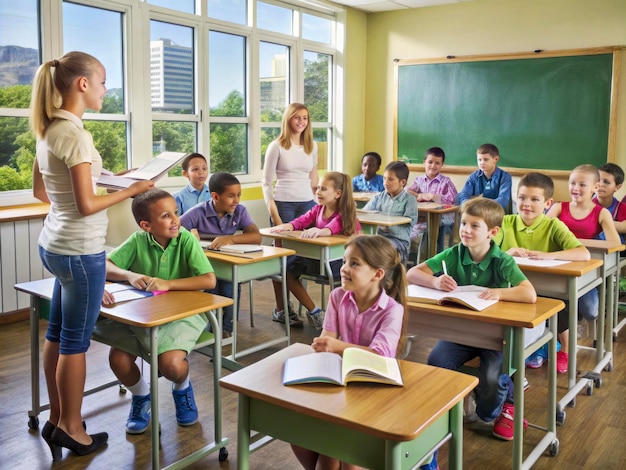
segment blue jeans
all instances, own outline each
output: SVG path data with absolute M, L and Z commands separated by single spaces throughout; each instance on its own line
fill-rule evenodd
M 480 357 L 480 365 L 478 369 L 479 384 L 476 389 L 476 413 L 483 421 L 490 422 L 494 421 L 500 414 L 505 401 L 513 404 L 513 390 L 511 378 L 501 372 L 502 364 L 502 352 L 478 348 L 445 341 L 438 341 L 428 357 L 428 364 L 447 369 L 456 370 L 466 362 L 476 357 Z
M 83 353 L 88 350 L 93 329 L 100 312 L 106 277 L 106 255 L 104 251 L 98 254 L 82 255 L 62 255 L 49 252 L 40 246 L 39 251 L 44 267 L 56 277 L 51 302 L 49 320 L 46 336 L 47 341 L 60 343 L 60 354 L 74 354 Z
M 233 283 L 227 281 L 217 280 L 216 287 L 208 292 L 214 294 L 226 297 L 233 298 Z M 233 306 L 223 307 L 223 330 L 232 333 L 233 329 Z M 238 301 L 237 310 L 239 311 L 241 292 L 241 284 L 238 284 Z
M 316 205 L 313 199 L 309 201 L 301 202 L 293 202 L 275 201 L 276 206 L 280 217 L 283 223 L 288 223 L 312 209 Z
M 599 293 L 596 287 L 582 296 L 578 300 L 578 319 L 584 319 L 590 321 L 597 320 L 599 308 Z M 566 307 L 557 314 L 558 325 L 557 328 L 559 333 L 565 331 L 570 328 L 569 321 L 569 311 L 568 304 L 566 301 Z

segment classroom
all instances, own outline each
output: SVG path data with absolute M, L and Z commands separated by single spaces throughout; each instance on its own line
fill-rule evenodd
M 397 60 L 425 60 L 449 57 L 485 56 L 626 46 L 626 0 L 526 0 L 409 1 L 377 2 L 373 0 L 334 2 L 323 0 L 250 0 L 233 3 L 275 5 L 298 8 L 299 14 L 316 13 L 325 18 L 332 16 L 339 25 L 335 44 L 309 47 L 317 54 L 330 53 L 335 61 L 331 118 L 321 124 L 332 129 L 330 141 L 321 147 L 320 175 L 328 171 L 341 171 L 353 176 L 360 174 L 362 154 L 373 149 L 383 156 L 383 166 L 397 158 Z M 18 350 L 23 357 L 3 353 L 1 363 L 14 364 L 23 360 L 21 390 L 3 382 L 0 395 L 11 404 L 12 411 L 0 413 L 0 440 L 10 439 L 12 450 L 6 465 L 20 468 L 16 455 L 38 448 L 28 466 L 48 466 L 49 451 L 32 432 L 27 435 L 26 416 L 30 400 L 28 374 L 28 296 L 12 293 L 14 283 L 42 278 L 36 274 L 29 279 L 31 261 L 21 262 L 12 252 L 30 249 L 24 245 L 36 243 L 39 225 L 24 222 L 23 210 L 36 202 L 30 190 L 10 191 L 0 191 L 0 226 L 2 237 L 0 249 L 0 308 L 0 338 L 10 327 L 22 334 Z M 626 455 L 612 448 L 609 439 L 619 439 L 626 429 L 623 401 L 624 391 L 624 332 L 614 344 L 614 371 L 602 374 L 605 383 L 589 397 L 579 396 L 576 408 L 567 409 L 567 422 L 557 430 L 561 448 L 558 457 L 541 456 L 534 468 L 618 468 L 626 464 Z M 114 460 L 122 466 L 138 456 L 137 468 L 150 468 L 149 435 L 143 443 L 148 451 L 129 444 L 118 421 L 128 412 L 124 397 L 111 390 L 94 395 L 110 394 L 116 420 L 97 418 L 101 404 L 87 398 L 89 428 L 106 428 L 110 434 L 119 434 L 104 452 L 86 460 L 92 469 L 110 466 L 106 460 L 119 443 L 128 447 Z M 611 161 L 626 169 L 626 65 L 623 49 L 614 74 L 622 76 L 613 95 Z M 261 329 L 277 327 L 270 317 L 273 300 L 269 281 L 254 281 L 256 332 L 248 327 L 248 286 L 241 293 L 241 342 L 246 348 Z M 261 188 L 261 154 L 250 150 L 250 167 L 242 176 L 242 201 L 259 229 L 270 226 Z M 510 467 L 510 445 L 471 439 L 465 431 L 463 462 L 464 468 Z M 137 230 L 128 199 L 108 209 L 109 227 L 106 239 L 107 249 L 117 246 Z M 224 432 L 230 439 L 230 466 L 210 455 L 189 468 L 236 468 L 237 399 L 227 394 Z M 587 422 L 596 418 L 594 407 L 604 407 L 592 429 L 606 440 L 599 455 L 588 450 L 567 451 L 581 435 Z M 288 446 L 268 445 L 251 458 L 250 468 L 279 468 L 272 461 L 272 448 L 294 468 L 298 468 Z M 146 4 L 159 1 L 113 0 L 114 9 L 129 12 L 137 25 L 149 15 Z M 550 171 L 555 184 L 555 201 L 568 200 L 568 171 Z M 141 67 L 132 68 L 127 99 L 149 116 L 151 109 L 131 92 L 141 79 Z M 140 155 L 140 149 L 153 143 L 150 129 L 141 127 L 129 147 L 129 154 Z M 460 189 L 474 168 L 465 166 L 442 170 Z M 195 355 L 192 364 L 194 378 L 209 388 L 212 380 L 204 376 L 204 356 Z M 162 179 L 157 186 L 173 194 L 188 182 L 180 176 Z M 509 168 L 503 151 L 498 165 L 510 171 L 513 178 L 513 195 L 526 169 Z M 302 330 L 292 329 L 291 342 L 310 342 L 316 331 L 307 327 Z M 108 370 L 107 348 L 91 343 L 99 358 L 89 363 Z M 433 341 L 416 346 L 408 359 L 424 362 Z M 0 104 L 0 118 L 27 118 L 27 109 L 8 110 Z M 45 15 L 56 19 L 69 2 L 54 0 Z M 172 463 L 181 451 L 169 444 L 162 456 L 163 463 Z M 173 422 L 167 396 L 162 401 L 164 410 L 161 420 L 164 428 Z M 205 131 L 220 124 L 244 123 L 240 116 L 203 124 Z M 547 386 L 546 375 L 530 375 L 531 389 Z M 78 457 L 64 458 L 63 468 L 85 468 Z M 137 46 L 128 53 L 146 67 L 148 60 Z M 423 164 L 410 165 L 409 182 L 424 171 Z M 77 5 L 107 8 L 100 0 L 77 0 Z M 489 140 L 477 135 L 475 145 L 466 151 L 471 158 L 479 145 Z M 7 243 L 27 233 L 33 242 L 17 242 L 17 249 Z M 49 31 L 53 51 L 61 51 L 60 39 Z M 260 143 L 263 130 L 251 126 L 251 138 Z M 167 8 L 151 17 L 160 22 L 168 22 Z M 198 404 L 210 411 L 212 404 L 210 397 L 198 398 Z M 294 85 L 292 94 L 304 101 L 303 85 Z M 320 286 L 309 281 L 311 297 L 320 297 Z M 1 0 L 0 17 L 8 15 L 9 1 Z M 257 352 L 242 361 L 245 365 L 265 355 Z M 210 435 L 213 422 L 209 417 L 201 424 Z M 210 155 L 208 141 L 196 150 Z M 87 381 L 92 383 L 107 373 L 99 371 Z M 133 166 L 145 163 L 145 155 L 132 160 Z M 303 74 L 298 65 L 293 65 L 294 78 Z M 193 435 L 186 429 L 181 438 L 193 441 Z M 527 409 L 541 399 L 528 397 Z M 0 32 L 0 46 L 11 43 Z M 615 195 L 619 200 L 626 195 L 624 187 Z M 210 6 L 215 0 L 203 0 L 197 4 Z M 497 454 L 482 460 L 477 457 L 490 452 Z M 210 34 L 204 30 L 198 40 L 206 40 Z M 558 394 L 562 394 L 566 382 L 559 382 Z M 15 372 L 2 367 L 3 377 Z M 447 458 L 441 459 L 441 468 L 448 468 Z M 299 53 L 310 45 L 298 43 Z M 581 367 L 592 368 L 584 358 Z M 269 43 L 274 39 L 271 34 L 263 38 Z M 250 110 L 259 111 L 259 104 L 253 104 Z M 41 225 L 42 213 L 34 217 Z M 29 436 L 21 441 L 14 434 Z M 40 270 L 33 261 L 33 272 Z M 260 66 L 252 60 L 250 67 Z

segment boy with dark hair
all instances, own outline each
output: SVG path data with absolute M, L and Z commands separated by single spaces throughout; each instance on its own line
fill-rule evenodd
M 595 203 L 607 209 L 611 213 L 616 229 L 620 235 L 621 242 L 625 242 L 626 226 L 626 204 L 617 200 L 614 196 L 616 192 L 620 190 L 624 181 L 624 173 L 621 167 L 613 163 L 607 163 L 598 167 L 600 178 L 596 188 L 596 193 L 593 199 Z M 603 231 L 598 238 L 602 239 L 606 239 Z
M 176 203 L 169 193 L 160 189 L 155 189 L 136 196 L 132 203 L 132 213 L 142 230 L 134 233 L 121 245 L 108 254 L 106 263 L 107 279 L 114 281 L 127 281 L 136 288 L 147 291 L 190 290 L 207 290 L 215 287 L 215 274 L 196 237 L 179 225 Z M 150 421 L 150 389 L 135 362 L 137 356 L 126 351 L 140 351 L 143 358 L 147 360 L 150 349 L 150 339 L 148 330 L 107 320 L 100 320 L 97 325 L 98 333 L 113 340 L 109 358 L 111 368 L 119 380 L 133 395 L 130 413 L 126 425 L 126 432 L 130 434 L 141 434 L 148 428 Z M 172 381 L 172 393 L 176 409 L 176 418 L 179 425 L 189 426 L 197 422 L 198 413 L 190 380 L 187 356 L 208 323 L 204 313 L 169 323 L 159 327 L 158 362 L 160 371 L 167 379 Z M 105 291 L 103 301 L 104 305 L 114 303 L 114 295 Z
M 361 163 L 362 174 L 356 176 L 352 179 L 353 189 L 354 192 L 367 192 L 382 191 L 384 188 L 382 175 L 378 175 L 377 172 L 380 168 L 382 164 L 382 157 L 376 152 L 368 152 L 362 156 L 362 165 Z
M 510 174 L 496 166 L 500 158 L 498 148 L 492 144 L 483 144 L 477 150 L 477 160 L 479 169 L 471 174 L 468 178 L 463 188 L 459 193 L 458 199 L 460 204 L 475 196 L 482 196 L 486 198 L 493 199 L 501 205 L 506 212 L 510 212 L 511 204 L 511 188 L 512 182 Z
M 209 171 L 206 159 L 202 154 L 196 153 L 191 153 L 182 160 L 182 175 L 189 179 L 189 184 L 184 188 L 174 194 L 179 213 L 179 216 L 193 207 L 198 204 L 207 201 L 211 198 L 209 189 L 206 184 Z
M 209 248 L 215 249 L 232 244 L 260 244 L 262 240 L 259 230 L 252 220 L 245 206 L 240 204 L 241 192 L 241 186 L 239 181 L 234 175 L 224 172 L 217 172 L 212 175 L 209 181 L 209 186 L 211 193 L 211 200 L 197 205 L 181 216 L 181 225 L 191 231 L 196 230 L 201 238 L 207 236 L 215 236 Z M 233 332 L 233 306 L 224 308 L 223 325 L 223 335 L 228 338 Z M 231 282 L 218 280 L 216 287 L 212 292 L 216 294 L 233 298 L 233 286 Z M 235 233 L 242 230 L 240 234 Z
M 388 164 L 385 169 L 383 177 L 385 190 L 378 193 L 366 204 L 363 210 L 376 210 L 391 215 L 409 217 L 411 220 L 410 224 L 406 224 L 389 227 L 378 227 L 377 234 L 387 237 L 399 250 L 403 263 L 407 258 L 409 250 L 411 230 L 417 220 L 417 202 L 415 198 L 407 192 L 405 188 L 409 175 L 409 169 L 405 162 L 395 161 Z
M 462 205 L 459 233 L 462 242 L 447 249 L 408 271 L 407 278 L 410 283 L 447 291 L 453 290 L 460 285 L 475 285 L 487 287 L 479 296 L 484 299 L 530 303 L 536 302 L 536 291 L 511 256 L 503 252 L 491 239 L 497 234 L 504 215 L 502 207 L 493 200 L 485 198 L 475 198 Z M 471 422 L 481 421 L 494 422 L 493 435 L 506 441 L 513 439 L 514 408 L 510 375 L 502 373 L 502 352 L 473 347 L 446 341 L 438 341 L 428 357 L 428 364 L 455 370 L 474 357 L 481 357 L 478 371 L 479 385 L 476 391 L 476 414 L 467 418 Z M 440 276 L 434 275 L 442 272 L 447 273 Z

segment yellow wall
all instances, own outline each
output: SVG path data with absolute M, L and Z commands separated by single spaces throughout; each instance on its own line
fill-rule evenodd
M 553 50 L 585 48 L 603 46 L 626 45 L 626 0 L 474 0 L 467 2 L 424 8 L 369 14 L 367 20 L 367 58 L 365 69 L 367 80 L 365 99 L 364 147 L 378 150 L 388 162 L 393 159 L 393 123 L 395 115 L 395 92 L 393 58 L 405 59 L 502 53 L 528 52 L 536 49 Z M 622 55 L 620 102 L 617 125 L 616 158 L 614 162 L 626 168 L 626 54 Z M 557 181 L 557 196 L 568 198 L 561 181 Z M 358 162 L 350 161 L 347 171 L 358 171 Z M 457 175 L 453 178 L 458 187 L 464 181 L 464 177 Z

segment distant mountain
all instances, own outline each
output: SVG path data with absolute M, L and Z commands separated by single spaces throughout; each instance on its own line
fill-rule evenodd
M 20 47 L 21 46 L 6 45 L 8 46 L 0 46 L 0 87 L 3 87 L 16 85 L 31 84 L 35 73 L 39 63 L 39 55 L 36 49 Z

